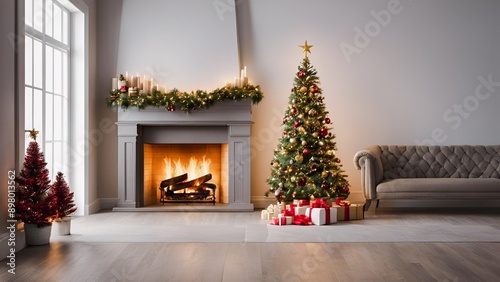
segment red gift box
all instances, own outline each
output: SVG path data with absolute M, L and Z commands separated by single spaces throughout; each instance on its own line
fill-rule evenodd
M 286 225 L 286 219 L 283 215 L 283 217 L 274 217 L 272 218 L 274 226 L 275 225 Z

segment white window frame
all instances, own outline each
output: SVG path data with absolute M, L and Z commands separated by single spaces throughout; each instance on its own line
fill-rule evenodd
M 70 12 L 70 35 L 68 39 L 71 50 L 71 55 L 68 61 L 69 76 L 68 90 L 72 97 L 68 100 L 69 104 L 68 111 L 69 115 L 68 126 L 69 142 L 67 146 L 69 159 L 67 167 L 63 172 L 69 185 L 74 194 L 75 203 L 78 208 L 74 215 L 79 216 L 87 215 L 99 211 L 99 206 L 94 203 L 89 203 L 89 185 L 96 185 L 89 182 L 89 159 L 91 154 L 90 145 L 88 140 L 89 124 L 89 23 L 90 9 L 84 0 L 56 0 Z M 17 60 L 18 72 L 18 93 L 17 102 L 18 114 L 16 123 L 19 130 L 17 140 L 19 141 L 17 167 L 21 169 L 25 154 L 25 147 L 29 142 L 22 142 L 27 140 L 25 130 L 25 61 L 26 57 L 25 48 L 26 23 L 25 14 L 25 0 L 20 0 L 17 4 L 17 24 L 19 32 L 19 47 Z
M 25 115 L 25 125 L 27 129 L 38 123 L 39 136 L 38 140 L 45 155 L 50 176 L 53 180 L 58 171 L 68 172 L 69 168 L 68 164 L 69 160 L 68 150 L 69 140 L 69 123 L 70 119 L 69 108 L 71 96 L 69 95 L 70 81 L 71 44 L 70 40 L 71 20 L 70 11 L 56 0 L 27 0 L 26 5 L 27 11 L 32 15 L 26 15 L 26 19 L 33 25 L 25 24 L 26 45 L 31 41 L 31 62 L 25 62 L 31 64 L 31 74 L 26 72 L 26 76 L 31 76 L 31 85 L 25 84 L 25 89 L 31 89 L 26 94 L 26 100 L 32 104 L 26 111 L 31 110 L 30 116 Z M 34 81 L 35 75 L 34 63 L 35 59 L 34 48 L 35 40 L 41 43 L 42 84 L 36 86 Z M 53 17 L 55 8 L 60 9 L 61 23 L 60 40 L 55 39 L 54 35 L 55 17 Z M 47 107 L 50 100 L 52 109 L 59 107 L 61 114 L 61 120 L 56 120 L 53 109 L 50 113 Z M 52 79 L 50 88 L 47 82 L 47 65 L 52 65 Z M 35 1 L 42 6 L 42 10 L 36 13 L 34 9 L 27 6 Z M 35 105 L 35 90 L 41 92 L 41 105 Z M 61 53 L 59 66 L 55 66 L 56 59 L 54 55 L 57 51 Z M 37 122 L 35 112 L 41 110 L 42 120 Z M 47 51 L 50 47 L 52 51 L 51 62 L 47 61 Z M 60 71 L 61 79 L 54 79 L 56 67 Z M 60 83 L 60 93 L 56 93 L 56 83 Z M 52 1 L 51 10 L 47 10 L 47 5 Z M 51 126 L 50 137 L 46 128 Z M 25 140 L 25 146 L 29 145 L 29 140 Z M 62 28 L 66 22 L 66 29 Z M 53 149 L 58 148 L 59 153 Z M 29 94 L 31 98 L 27 99 Z

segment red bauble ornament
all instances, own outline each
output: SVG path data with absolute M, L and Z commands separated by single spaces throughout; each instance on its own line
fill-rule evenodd
M 286 136 L 287 132 L 285 131 L 282 132 L 283 136 Z
M 296 129 L 299 125 L 300 127 L 300 123 L 296 121 L 294 122 L 294 126 Z
M 121 86 L 120 88 L 120 92 L 125 93 L 123 92 L 127 92 L 127 86 Z
M 283 123 L 284 125 L 287 121 L 287 118 L 285 118 L 287 117 L 283 118 Z
M 304 70 L 300 70 L 302 71 L 299 71 L 297 75 L 299 77 L 297 78 L 302 78 L 306 73 Z
M 294 115 L 296 114 L 297 110 L 296 108 L 292 108 L 291 110 L 291 114 Z
M 327 183 L 322 183 L 321 186 L 324 190 L 327 190 L 329 187 Z
M 311 153 L 309 148 L 305 148 L 303 151 L 303 154 L 306 155 L 310 154 Z
M 342 161 L 340 159 L 336 159 L 336 162 L 339 163 Z
M 331 123 L 330 117 L 329 119 L 328 116 L 325 120 L 326 123 L 329 124 Z
M 323 127 L 322 129 L 321 127 L 320 134 L 321 137 L 325 137 L 328 133 L 328 132 L 327 128 Z
M 306 179 L 304 178 L 300 178 L 302 179 L 299 179 L 297 183 L 299 187 L 300 186 L 304 186 L 306 183 Z
M 168 111 L 175 111 L 175 106 L 173 105 L 169 105 L 167 108 Z

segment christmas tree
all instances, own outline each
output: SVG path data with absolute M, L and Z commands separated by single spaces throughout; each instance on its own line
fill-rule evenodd
M 346 198 L 349 194 L 349 184 L 343 171 L 340 159 L 336 157 L 336 147 L 335 136 L 330 132 L 332 125 L 325 106 L 316 70 L 312 66 L 307 55 L 313 45 L 308 45 L 306 40 L 304 45 L 300 46 L 305 54 L 303 61 L 299 66 L 289 98 L 289 105 L 283 118 L 284 130 L 274 154 L 271 164 L 271 176 L 266 180 L 270 187 L 266 194 L 274 193 L 278 202 L 283 201 L 287 202 L 297 199 L 324 198 L 332 198 L 341 197 Z
M 58 172 L 55 181 L 52 185 L 52 193 L 54 196 L 55 206 L 56 220 L 60 220 L 60 218 L 66 217 L 75 212 L 77 208 L 75 205 L 73 200 L 74 192 L 70 192 L 70 188 L 65 180 L 62 172 Z
M 25 157 L 23 166 L 24 166 L 16 180 L 18 184 L 17 193 L 17 198 L 18 202 L 16 208 L 17 218 L 21 220 L 25 223 L 37 224 L 39 226 L 50 225 L 55 214 L 54 207 L 54 197 L 51 192 L 51 188 L 48 169 L 46 167 L 47 164 L 44 159 L 44 154 L 40 151 L 39 146 L 36 140 L 37 131 L 33 130 L 29 134 L 34 141 L 30 142 Z

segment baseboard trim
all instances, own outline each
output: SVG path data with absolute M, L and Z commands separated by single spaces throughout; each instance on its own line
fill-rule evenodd
M 9 239 L 11 235 L 10 232 L 6 232 L 0 233 L 0 259 L 6 258 L 10 253 L 10 248 L 15 248 L 16 252 L 20 251 L 26 247 L 26 242 L 24 232 L 25 231 L 19 228 L 19 224 L 20 223 L 16 224 L 15 239 L 15 246 L 10 246 L 8 245 Z
M 117 206 L 118 200 L 117 198 L 99 198 L 95 200 L 90 204 L 86 206 L 85 207 L 85 215 L 88 215 L 99 212 L 100 210 L 104 210 L 111 209 Z
M 275 204 L 276 202 L 274 196 L 264 197 L 266 196 L 251 196 L 251 201 L 254 205 L 255 210 L 256 209 L 263 209 L 267 207 L 271 204 Z M 366 200 L 362 192 L 360 191 L 351 191 L 351 192 L 348 198 L 349 201 L 354 204 L 364 204 Z
M 5 258 L 9 255 L 11 246 L 8 246 L 8 241 L 10 234 L 9 232 L 3 232 L 5 233 L 0 233 L 0 258 L 4 259 Z
M 112 209 L 118 205 L 118 198 L 100 198 L 100 210 L 107 210 Z
M 254 205 L 254 209 L 263 209 L 267 207 L 271 204 L 277 203 L 273 195 L 272 198 L 270 195 L 269 197 L 263 196 L 252 196 L 251 199 L 252 204 Z

